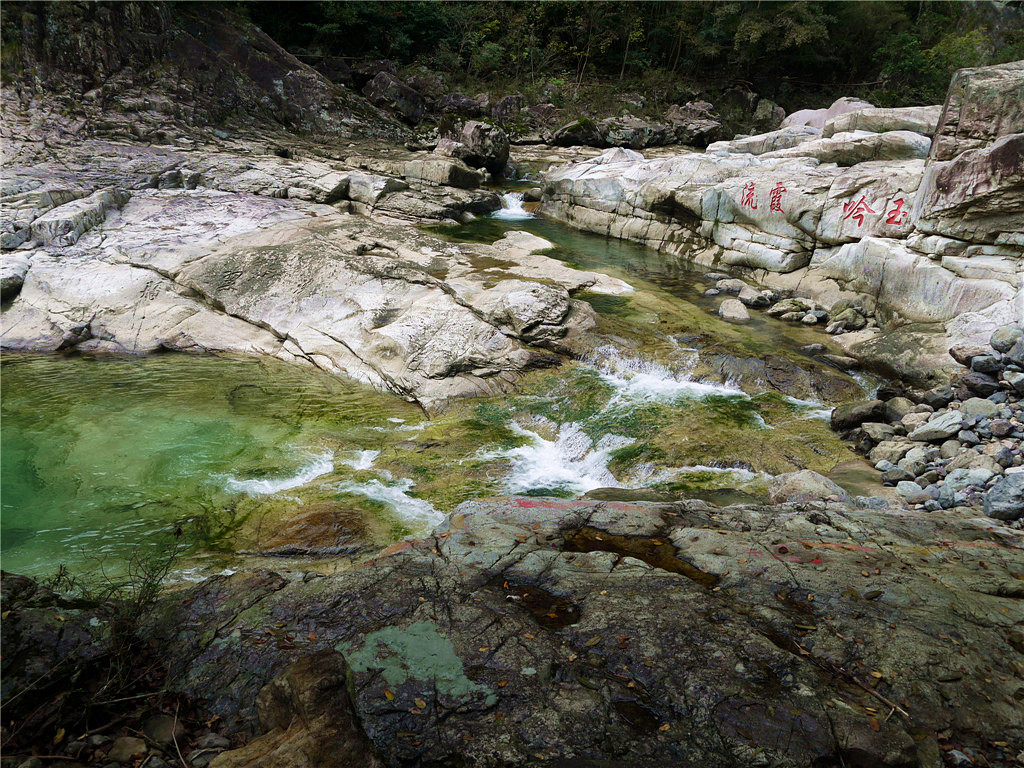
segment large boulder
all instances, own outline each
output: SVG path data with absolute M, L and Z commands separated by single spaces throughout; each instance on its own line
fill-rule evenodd
M 828 121 L 839 115 L 874 107 L 870 103 L 856 98 L 842 97 L 831 104 L 828 108 L 800 110 L 789 115 L 784 119 L 779 127 L 784 128 L 803 126 L 810 126 L 822 129 Z
M 422 181 L 432 184 L 468 189 L 474 188 L 482 184 L 481 172 L 473 169 L 463 162 L 454 158 L 437 156 L 418 159 L 410 161 L 405 164 L 404 175 L 407 180 Z
M 732 153 L 747 153 L 755 155 L 760 155 L 778 150 L 787 149 L 820 138 L 822 134 L 821 129 L 810 126 L 796 126 L 787 128 L 783 128 L 766 133 L 737 138 L 730 141 L 718 141 L 707 146 L 706 153 L 713 154 L 721 152 Z
M 1024 130 L 1017 133 L 1005 135 L 988 145 L 964 151 L 951 160 L 931 163 L 926 170 L 914 207 L 914 225 L 923 232 L 980 243 L 1004 244 L 1016 246 L 1014 251 L 1020 258 L 1020 247 L 1024 245 Z
M 469 121 L 463 127 L 458 136 L 458 140 L 465 148 L 464 160 L 469 166 L 485 168 L 493 174 L 498 175 L 503 174 L 508 163 L 509 151 L 509 141 L 507 135 L 500 127 L 477 121 Z
M 524 105 L 524 97 L 520 94 L 512 94 L 502 98 L 493 105 L 491 109 L 491 115 L 495 121 L 502 125 L 508 125 L 515 121 Z
M 841 166 L 850 166 L 868 161 L 883 160 L 894 161 L 927 158 L 930 147 L 930 139 L 912 131 L 899 130 L 882 133 L 875 133 L 857 130 L 801 143 L 789 148 L 766 153 L 763 157 L 774 158 L 799 157 L 812 157 L 823 163 L 835 163 Z
M 879 108 L 869 107 L 856 111 L 842 113 L 828 120 L 822 130 L 822 136 L 826 138 L 838 133 L 856 131 L 866 131 L 880 133 L 895 131 L 911 131 L 930 137 L 934 135 L 942 109 L 941 105 L 898 108 Z
M 585 116 L 565 124 L 554 131 L 550 137 L 550 143 L 561 147 L 580 146 L 605 146 L 604 139 L 595 121 Z
M 362 91 L 373 104 L 395 110 L 407 123 L 416 124 L 423 118 L 426 110 L 426 103 L 422 95 L 402 81 L 397 76 L 386 71 L 380 71 L 363 87 Z
M 986 146 L 1001 136 L 1014 133 L 1024 133 L 1024 60 L 993 66 L 958 70 L 953 76 L 936 130 L 931 158 L 937 161 L 951 160 L 965 151 Z

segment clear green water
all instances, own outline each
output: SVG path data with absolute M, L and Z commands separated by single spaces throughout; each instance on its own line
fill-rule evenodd
M 32 574 L 49 573 L 59 564 L 91 568 L 103 560 L 115 563 L 138 546 L 166 546 L 166 533 L 182 527 L 187 535 L 194 532 L 196 517 L 205 510 L 225 508 L 238 494 L 227 489 L 263 481 L 287 486 L 287 479 L 314 473 L 325 456 L 343 457 L 381 444 L 397 425 L 389 417 L 416 423 L 422 415 L 407 403 L 353 384 L 275 361 L 165 355 L 129 360 L 5 355 L 2 367 L 2 565 L 5 570 Z

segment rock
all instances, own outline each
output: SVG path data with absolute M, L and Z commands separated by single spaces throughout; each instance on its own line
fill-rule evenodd
M 859 370 L 861 367 L 860 361 L 855 358 L 847 356 L 830 354 L 821 355 L 822 360 L 842 370 L 848 371 Z
M 341 653 L 331 650 L 324 650 L 306 656 L 289 666 L 286 671 L 261 689 L 256 702 L 263 734 L 239 749 L 221 753 L 210 764 L 212 768 L 255 768 L 259 766 L 288 766 L 292 768 L 313 768 L 323 766 L 364 766 L 368 768 L 381 768 L 384 764 L 363 730 L 353 699 L 353 674 Z
M 766 153 L 761 157 L 768 158 L 786 158 L 811 157 L 823 163 L 835 163 L 840 166 L 851 166 L 868 161 L 887 160 L 891 161 L 921 159 L 928 157 L 931 143 L 928 138 L 909 131 L 894 131 L 880 134 L 861 131 L 838 133 L 828 138 L 815 139 L 790 148 Z
M 426 104 L 423 96 L 404 83 L 393 74 L 385 71 L 380 71 L 362 89 L 363 94 L 376 105 L 389 108 L 395 111 L 407 122 L 411 124 L 416 124 L 422 119 L 426 111 Z
M 989 426 L 989 430 L 994 437 L 1001 438 L 1009 436 L 1014 430 L 1014 426 L 1008 419 L 993 419 Z
M 599 130 L 596 122 L 589 118 L 584 117 L 570 122 L 560 127 L 551 134 L 551 143 L 557 146 L 569 147 L 574 146 L 605 146 L 605 141 Z
M 856 310 L 852 308 L 847 308 L 832 316 L 832 322 L 838 327 L 844 330 L 850 330 L 854 331 L 863 329 L 867 324 L 866 318 Z
M 1009 352 L 1013 346 L 1024 339 L 1024 329 L 1018 326 L 1008 325 L 1001 327 L 994 331 L 990 339 L 990 345 L 998 352 L 1002 353 Z
M 736 299 L 725 299 L 719 307 L 718 312 L 719 316 L 728 321 L 743 323 L 749 321 L 750 317 L 749 313 L 743 303 Z
M 833 430 L 842 431 L 859 425 L 866 421 L 873 422 L 882 421 L 885 417 L 885 407 L 883 402 L 879 400 L 866 400 L 841 405 L 833 409 L 830 419 L 830 424 Z
M 910 504 L 922 504 L 928 501 L 932 498 L 930 494 L 919 486 L 916 482 L 905 480 L 896 483 L 897 492 L 907 500 Z
M 999 357 L 995 355 L 983 355 L 971 358 L 971 370 L 977 372 L 992 375 L 996 375 L 1001 372 L 1004 366 Z
M 124 736 L 116 739 L 111 748 L 107 754 L 106 759 L 113 762 L 124 763 L 132 763 L 134 760 L 147 754 L 148 749 L 144 740 L 140 738 Z
M 491 110 L 491 115 L 495 121 L 502 125 L 507 125 L 514 121 L 518 116 L 525 103 L 524 97 L 520 94 L 512 94 L 504 97 L 494 104 Z
M 1017 394 L 1024 396 L 1024 372 L 1015 372 L 1005 371 L 1002 376 L 1003 380 L 1006 381 Z
M 31 254 L 24 252 L 4 252 L 0 264 L 0 300 L 8 300 L 17 295 L 20 291 L 31 262 Z
M 210 733 L 199 737 L 196 741 L 196 748 L 203 750 L 224 750 L 230 748 L 230 740 L 219 734 Z
M 752 287 L 748 286 L 744 286 L 739 292 L 737 297 L 745 306 L 753 308 L 760 308 L 767 307 L 770 303 L 768 298 Z
M 771 503 L 804 502 L 819 499 L 829 499 L 847 501 L 851 498 L 839 485 L 825 477 L 810 470 L 801 471 L 775 476 L 769 482 L 768 496 Z
M 753 136 L 738 138 L 731 141 L 718 141 L 707 146 L 706 153 L 713 154 L 721 152 L 730 153 L 746 153 L 754 155 L 759 155 L 776 150 L 785 149 L 819 138 L 822 130 L 809 126 L 799 126 L 781 129 Z
M 824 344 L 816 343 L 811 344 L 800 347 L 800 351 L 809 355 L 818 355 L 826 353 L 828 349 Z
M 1021 132 L 1024 120 L 1024 64 L 1018 61 L 992 66 L 959 70 L 954 74 L 936 129 L 932 159 L 936 161 L 948 161 L 965 152 L 989 145 L 1001 136 Z
M 913 411 L 915 404 L 907 398 L 903 397 L 894 397 L 885 401 L 885 420 L 891 423 L 899 423 L 904 416 Z
M 912 482 L 915 476 L 914 474 L 898 466 L 887 470 L 882 473 L 881 478 L 884 485 L 889 486 L 893 486 L 900 482 L 907 481 Z
M 996 404 L 987 399 L 974 397 L 967 400 L 962 403 L 960 409 L 961 413 L 965 416 L 981 417 L 986 418 L 994 418 L 998 413 L 998 408 Z
M 1024 472 L 1015 472 L 998 479 L 985 496 L 983 503 L 984 512 L 989 516 L 997 519 L 1011 521 L 1021 519 L 1024 515 Z
M 888 424 L 877 422 L 863 422 L 860 426 L 864 433 L 875 443 L 880 443 L 886 440 L 891 440 L 894 436 L 894 428 Z
M 147 739 L 158 744 L 172 744 L 176 738 L 180 740 L 185 736 L 185 726 L 173 716 L 164 714 L 159 714 L 148 718 L 143 727 L 143 731 Z
M 501 128 L 476 121 L 469 121 L 463 127 L 459 135 L 459 140 L 466 149 L 467 155 L 463 158 L 468 165 L 485 168 L 495 175 L 503 175 L 508 162 L 509 152 L 509 141 L 507 136 Z
M 827 138 L 837 133 L 853 131 L 868 131 L 876 133 L 884 133 L 890 131 L 911 131 L 930 137 L 935 133 L 942 109 L 941 105 L 934 106 L 895 108 L 880 108 L 866 107 L 860 110 L 843 113 L 828 120 L 822 130 L 822 137 Z
M 429 157 L 410 161 L 405 164 L 404 171 L 405 178 L 409 180 L 423 181 L 433 184 L 469 189 L 479 186 L 483 180 L 480 173 L 459 160 L 446 157 Z
M 960 431 L 964 416 L 959 411 L 951 410 L 945 413 L 933 415 L 927 423 L 923 424 L 912 431 L 908 436 L 909 440 L 923 442 L 934 442 L 947 439 L 955 435 Z
M 479 117 L 481 113 L 481 104 L 470 97 L 463 94 L 448 94 L 441 97 L 437 102 L 435 108 L 437 112 L 444 114 L 456 114 L 463 117 Z
M 111 188 L 99 190 L 87 197 L 69 202 L 54 208 L 33 221 L 31 227 L 31 238 L 39 245 L 72 245 L 87 231 L 106 219 L 109 213 L 122 207 L 131 196 L 127 191 Z
M 926 391 L 922 394 L 922 401 L 936 409 L 945 407 L 955 399 L 955 394 L 951 387 L 942 385 Z
M 716 281 L 716 288 L 721 291 L 734 294 L 737 294 L 743 290 L 750 287 L 745 281 L 734 278 L 723 278 Z
M 812 126 L 823 130 L 827 122 L 842 114 L 859 111 L 874 107 L 870 103 L 856 98 L 842 97 L 834 102 L 826 109 L 813 109 L 801 110 L 787 116 L 781 124 L 781 128 L 804 126 Z
M 1017 204 L 1024 188 L 1024 132 L 1004 136 L 987 147 L 969 150 L 946 162 L 937 162 L 928 166 L 921 181 L 915 204 L 915 227 L 923 232 L 972 242 L 993 244 L 1005 239 L 1020 245 L 1019 233 L 1024 231 L 1024 211 Z M 1015 319 L 1012 315 L 1002 322 Z
M 986 374 L 970 371 L 960 377 L 960 382 L 969 390 L 983 397 L 987 397 L 993 394 L 999 390 L 999 386 L 998 381 Z

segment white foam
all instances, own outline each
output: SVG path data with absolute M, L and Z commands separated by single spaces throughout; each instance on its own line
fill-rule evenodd
M 356 470 L 367 470 L 372 468 L 374 462 L 380 454 L 380 450 L 364 450 L 356 452 L 355 458 L 344 459 L 340 460 L 339 463 L 350 467 Z
M 225 489 L 231 493 L 244 493 L 250 495 L 268 495 L 304 486 L 313 480 L 334 471 L 333 451 L 327 451 L 316 456 L 309 462 L 300 467 L 295 474 L 281 478 L 251 479 L 242 480 L 229 476 L 225 478 Z
M 616 392 L 608 406 L 624 401 L 647 400 L 672 401 L 680 398 L 701 399 L 710 395 L 738 396 L 747 399 L 747 395 L 733 383 L 708 382 L 695 379 L 685 371 L 675 372 L 661 363 L 623 357 L 615 347 L 606 346 L 596 349 L 587 360 Z
M 387 505 L 402 518 L 435 523 L 441 522 L 444 518 L 444 513 L 436 509 L 429 501 L 409 495 L 409 491 L 415 486 L 410 479 L 401 479 L 391 485 L 375 480 L 362 483 L 348 482 L 337 484 L 336 489 L 341 492 L 356 494 Z
M 522 220 L 534 218 L 534 214 L 526 211 L 523 207 L 524 197 L 523 193 L 519 192 L 509 192 L 501 195 L 502 208 L 492 214 L 493 218 L 505 220 Z
M 571 422 L 560 425 L 555 439 L 550 440 L 513 422 L 510 427 L 519 434 L 530 439 L 528 444 L 502 452 L 512 463 L 512 469 L 505 481 L 506 489 L 512 493 L 521 493 L 541 489 L 553 489 L 581 493 L 600 487 L 622 487 L 620 483 L 608 468 L 611 452 L 634 442 L 633 438 L 610 434 L 602 437 L 596 445 L 577 423 Z

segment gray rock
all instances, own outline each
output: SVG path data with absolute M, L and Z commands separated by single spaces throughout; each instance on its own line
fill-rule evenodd
M 915 482 L 904 480 L 896 484 L 897 492 L 906 499 L 909 503 L 918 504 L 922 504 L 932 499 L 929 493 Z
M 971 370 L 977 372 L 991 375 L 999 373 L 1005 367 L 998 355 L 983 355 L 971 358 Z
M 210 733 L 197 738 L 196 745 L 197 749 L 207 749 L 224 750 L 230 748 L 230 741 L 222 735 Z
M 719 316 L 728 321 L 743 323 L 750 321 L 750 314 L 744 305 L 738 299 L 727 299 L 723 301 L 718 310 Z
M 996 404 L 985 398 L 980 398 L 974 397 L 963 402 L 960 409 L 961 413 L 965 416 L 993 418 L 998 414 L 998 408 Z
M 954 439 L 950 439 L 943 442 L 940 448 L 941 457 L 947 459 L 953 458 L 959 453 L 962 448 L 962 446 L 960 442 Z
M 986 514 L 993 518 L 1010 521 L 1021 519 L 1024 515 L 1024 471 L 1008 474 L 998 480 L 986 494 L 983 504 L 983 508 Z
M 884 403 L 879 400 L 865 400 L 841 405 L 834 408 L 830 417 L 830 424 L 833 430 L 842 431 L 859 425 L 865 422 L 881 422 L 885 417 L 885 410 Z
M 771 503 L 795 502 L 804 502 L 819 499 L 829 499 L 850 502 L 850 495 L 833 481 L 811 470 L 803 470 L 776 476 L 769 481 L 768 496 Z
M 185 729 L 183 724 L 173 716 L 164 714 L 159 714 L 150 718 L 144 723 L 143 730 L 146 738 L 158 744 L 171 744 L 176 739 L 182 739 L 185 734 Z
M 945 413 L 935 415 L 926 423 L 916 429 L 908 435 L 910 440 L 928 442 L 944 440 L 959 433 L 964 416 L 958 411 L 950 410 Z

